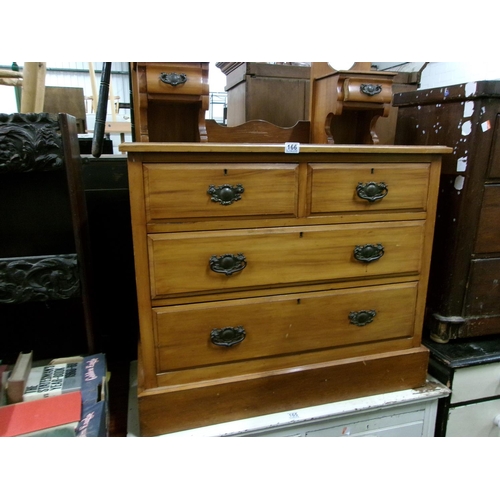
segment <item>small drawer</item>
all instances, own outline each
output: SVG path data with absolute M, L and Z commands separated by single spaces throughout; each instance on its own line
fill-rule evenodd
M 481 399 L 500 395 L 500 363 L 492 363 L 478 366 L 472 366 L 455 370 L 452 386 L 451 403 L 452 404 Z
M 430 165 L 426 163 L 419 163 L 399 165 L 378 163 L 374 164 L 365 164 L 340 164 L 310 164 L 309 174 L 311 178 L 310 209 L 311 215 L 318 214 L 341 212 L 364 212 L 386 210 L 412 210 L 425 211 L 427 206 Z
M 343 90 L 343 101 L 348 102 L 375 103 L 379 104 L 390 103 L 392 99 L 392 81 L 362 78 L 348 78 L 344 81 Z
M 500 437 L 500 428 L 496 421 L 500 416 L 500 399 L 496 399 L 479 403 L 455 407 L 450 409 L 447 424 L 446 433 L 446 437 Z
M 467 287 L 465 289 L 466 292 L 464 306 L 465 316 L 469 318 L 484 318 L 486 316 L 500 316 L 500 288 L 498 285 L 500 281 L 500 258 L 485 258 L 483 259 L 472 259 L 470 263 L 470 270 Z
M 303 226 L 287 228 L 152 234 L 148 235 L 152 298 L 189 294 L 231 291 L 240 289 L 263 288 L 315 282 L 350 279 L 365 279 L 393 275 L 419 275 L 425 223 L 420 221 L 364 224 L 350 224 L 330 226 Z
M 233 164 L 144 164 L 144 173 L 147 222 L 194 218 L 202 221 L 216 218 L 266 216 L 297 216 L 298 180 L 298 164 Z
M 148 65 L 146 69 L 147 89 L 148 94 L 173 94 L 196 95 L 208 95 L 208 85 L 207 76 L 203 74 L 203 70 L 200 64 L 196 63 L 190 64 L 177 64 L 173 63 L 166 66 L 164 63 L 157 66 L 153 65 Z
M 401 284 L 259 298 L 155 308 L 153 312 L 158 350 L 160 371 L 166 371 L 275 356 L 399 338 L 413 337 L 414 312 L 417 293 L 417 282 Z

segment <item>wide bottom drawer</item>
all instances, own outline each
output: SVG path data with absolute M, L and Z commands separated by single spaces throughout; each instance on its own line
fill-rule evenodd
M 157 308 L 153 311 L 160 372 L 235 362 L 338 347 L 413 337 L 415 306 L 418 287 L 417 281 L 397 284 L 361 287 L 359 288 L 278 296 Z

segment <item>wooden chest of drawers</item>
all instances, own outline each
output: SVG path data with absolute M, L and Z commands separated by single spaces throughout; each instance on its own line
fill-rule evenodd
M 429 351 L 420 345 L 441 158 L 449 148 L 301 145 L 299 154 L 286 154 L 284 145 L 253 145 L 134 143 L 120 146 L 128 153 L 129 179 L 140 322 L 139 377 L 139 415 L 142 435 L 155 435 L 274 412 L 420 386 L 425 382 Z

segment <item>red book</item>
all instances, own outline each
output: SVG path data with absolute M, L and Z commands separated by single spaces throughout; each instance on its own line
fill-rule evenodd
M 0 437 L 10 437 L 24 435 L 38 431 L 74 423 L 75 428 L 81 417 L 81 395 L 80 390 L 57 396 L 26 402 L 8 405 L 0 407 Z

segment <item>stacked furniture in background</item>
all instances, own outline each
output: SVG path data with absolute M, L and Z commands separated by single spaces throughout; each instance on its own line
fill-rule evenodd
M 86 209 L 81 174 L 81 164 L 75 119 L 65 114 L 58 115 L 41 114 L 0 114 L 0 276 L 0 312 L 2 319 L 0 335 L 0 357 L 6 362 L 13 362 L 21 351 L 33 351 L 38 359 L 61 357 L 71 353 L 88 353 L 94 350 L 94 329 L 91 309 L 89 244 Z
M 425 345 L 430 349 L 429 373 L 452 389 L 451 395 L 440 401 L 436 429 L 436 436 L 499 436 L 500 414 L 500 394 L 498 382 L 500 371 L 500 140 L 500 81 L 481 81 L 394 95 L 394 104 L 399 107 L 396 144 L 445 145 L 453 147 L 453 154 L 444 157 L 440 185 L 435 235 L 427 305 Z
M 172 63 L 134 62 L 130 64 L 133 101 L 134 131 L 136 142 L 191 142 L 206 141 L 205 114 L 209 107 L 208 62 L 188 62 Z

